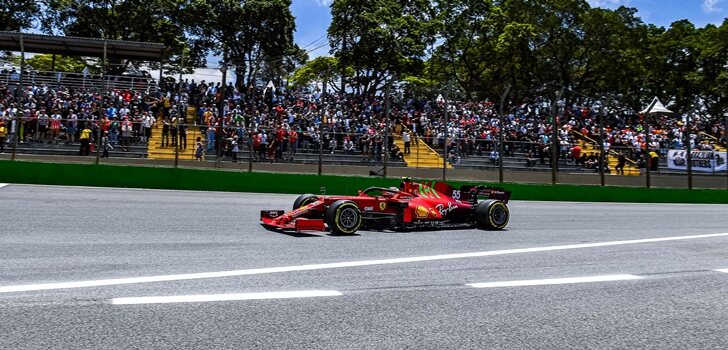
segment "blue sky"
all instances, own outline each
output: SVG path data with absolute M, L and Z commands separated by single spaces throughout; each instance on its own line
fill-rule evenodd
M 622 5 L 638 8 L 638 16 L 642 18 L 643 22 L 665 27 L 669 27 L 672 22 L 683 19 L 688 19 L 698 27 L 702 27 L 710 23 L 718 25 L 728 16 L 728 0 L 587 0 L 591 5 L 606 8 L 616 8 Z M 295 40 L 303 49 L 315 51 L 308 52 L 311 58 L 328 54 L 329 46 L 325 45 L 319 48 L 322 36 L 324 36 L 331 20 L 329 5 L 333 0 L 293 0 L 291 9 L 293 14 L 296 18 L 297 30 L 295 34 Z

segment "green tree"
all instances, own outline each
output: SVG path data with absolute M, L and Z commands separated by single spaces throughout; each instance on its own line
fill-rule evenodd
M 678 112 L 683 112 L 691 109 L 697 92 L 695 85 L 689 78 L 691 72 L 695 72 L 698 66 L 697 61 L 699 54 L 699 33 L 692 23 L 686 20 L 674 22 L 667 30 L 663 28 L 651 28 L 645 52 L 645 71 L 643 77 L 643 82 L 645 101 L 654 96 L 658 96 L 673 105 L 671 108 Z
M 468 95 L 478 92 L 482 94 L 493 82 L 490 78 L 497 67 L 494 55 L 498 32 L 497 8 L 491 0 L 444 0 L 438 2 L 437 17 L 442 25 L 439 33 L 442 43 L 435 51 L 430 61 L 432 69 L 440 65 L 447 73 L 439 74 L 447 81 L 452 76 Z M 446 81 L 441 81 L 442 85 Z
M 37 16 L 39 8 L 37 2 L 33 0 L 0 0 L 0 30 L 5 31 L 19 31 L 31 27 Z
M 25 63 L 29 66 L 36 70 L 41 71 L 79 72 L 81 72 L 85 67 L 89 66 L 89 69 L 97 70 L 92 65 L 88 65 L 82 58 L 57 55 L 45 54 L 39 54 L 25 60 Z M 19 56 L 13 56 L 13 58 L 19 65 L 20 58 Z
M 307 86 L 313 83 L 321 82 L 325 90 L 331 89 L 336 92 L 342 91 L 341 82 L 341 71 L 348 71 L 351 75 L 354 71 L 349 67 L 341 67 L 337 58 L 328 56 L 321 56 L 309 61 L 305 64 L 299 67 L 293 74 L 291 78 L 291 82 L 294 86 L 301 87 Z
M 290 0 L 249 0 L 245 1 L 225 0 L 214 0 L 208 1 L 194 0 L 185 8 L 183 20 L 193 39 L 193 47 L 204 55 L 211 54 L 222 57 L 222 61 L 235 69 L 236 79 L 239 85 L 249 85 L 258 81 L 266 70 L 270 74 L 283 75 L 290 67 L 291 62 L 295 63 L 305 58 L 293 41 L 293 33 L 295 29 L 295 20 L 290 10 Z
M 686 77 L 695 88 L 708 114 L 718 118 L 728 111 L 728 18 L 720 26 L 710 25 L 699 31 L 699 35 L 695 44 L 699 51 L 697 58 L 697 68 Z
M 332 21 L 328 31 L 330 45 L 335 56 L 345 66 L 354 68 L 354 75 L 351 79 L 352 85 L 357 92 L 367 95 L 373 94 L 384 87 L 384 81 L 395 76 L 416 75 L 422 71 L 422 63 L 427 47 L 435 41 L 434 36 L 437 24 L 432 13 L 431 2 L 426 0 L 335 0 L 332 4 Z

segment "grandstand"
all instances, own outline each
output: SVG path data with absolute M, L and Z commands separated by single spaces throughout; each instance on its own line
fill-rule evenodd
M 194 161 L 195 139 L 200 137 L 206 151 L 205 161 L 273 162 L 280 163 L 379 166 L 384 164 L 383 155 L 372 153 L 375 145 L 361 136 L 389 133 L 392 144 L 404 152 L 404 144 L 400 136 L 402 127 L 412 130 L 411 153 L 400 155 L 391 151 L 388 165 L 394 167 L 443 168 L 443 152 L 444 108 L 438 101 L 406 99 L 393 105 L 392 130 L 385 130 L 382 97 L 325 94 L 277 89 L 266 93 L 262 86 L 250 91 L 238 91 L 234 88 L 185 80 L 169 84 L 146 77 L 126 76 L 104 76 L 79 73 L 44 72 L 27 71 L 22 80 L 18 71 L 0 71 L 0 113 L 6 124 L 17 122 L 20 128 L 15 153 L 75 157 L 79 152 L 79 125 L 89 125 L 93 132 L 94 143 L 99 144 L 99 130 L 110 131 L 110 157 L 143 159 L 147 161 L 178 159 Z M 512 106 L 505 117 L 506 125 L 502 126 L 491 103 L 483 102 L 453 101 L 447 134 L 451 136 L 446 168 L 492 170 L 502 167 L 511 171 L 551 171 L 550 147 L 552 135 L 547 109 L 541 108 L 551 102 L 538 99 L 530 106 L 524 104 Z M 564 109 L 559 132 L 559 172 L 596 173 L 597 167 L 587 167 L 564 151 L 578 144 L 582 153 L 598 158 L 601 151 L 594 136 L 598 134 L 595 111 L 582 106 Z M 160 53 L 138 52 L 136 43 L 105 41 L 93 39 L 24 35 L 25 48 L 65 54 L 98 55 L 105 45 L 110 56 L 158 59 Z M 617 151 L 622 150 L 629 155 L 624 176 L 639 176 L 638 161 L 643 149 L 639 144 L 645 133 L 632 116 L 614 115 L 607 129 L 609 139 L 616 143 L 605 156 L 611 175 L 617 163 Z M 176 151 L 172 145 L 162 146 L 162 123 L 169 122 L 176 110 L 189 108 L 191 112 L 186 120 L 187 148 Z M 684 128 L 672 121 L 657 126 L 656 145 L 650 147 L 660 154 L 658 173 L 681 173 L 667 168 L 666 151 L 681 139 Z M 702 131 L 694 136 L 699 147 L 727 151 L 719 139 L 722 125 L 704 123 L 696 126 Z M 251 133 L 264 131 L 268 140 L 262 158 L 257 150 L 250 151 Z M 299 138 L 294 152 L 286 153 L 288 135 L 275 142 L 280 129 L 297 131 Z M 119 125 L 126 116 L 134 129 L 128 136 L 129 148 L 122 149 Z M 17 48 L 19 35 L 0 32 L 0 50 Z M 496 148 L 500 132 L 505 133 L 504 153 L 495 159 L 489 154 Z M 215 127 L 218 148 L 208 148 L 207 127 Z M 142 135 L 146 116 L 155 117 L 149 140 Z M 353 147 L 344 150 L 343 137 L 353 140 Z M 57 121 L 59 128 L 50 138 L 52 119 Z M 238 146 L 237 156 L 232 155 L 233 139 Z M 26 97 L 24 105 L 19 108 L 17 98 Z M 161 48 L 150 43 L 152 52 Z M 60 47 L 65 45 L 71 49 L 65 52 Z M 49 115 L 44 117 L 41 108 Z

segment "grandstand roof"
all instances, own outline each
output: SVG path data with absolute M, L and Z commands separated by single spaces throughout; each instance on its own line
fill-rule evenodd
M 104 42 L 107 47 L 107 58 L 114 59 L 128 59 L 146 61 L 161 61 L 165 45 L 157 43 L 112 40 L 64 36 L 58 36 L 0 31 L 0 50 L 21 51 L 20 44 L 20 37 L 22 37 L 25 52 L 52 54 L 58 54 L 70 56 L 82 56 L 103 57 Z

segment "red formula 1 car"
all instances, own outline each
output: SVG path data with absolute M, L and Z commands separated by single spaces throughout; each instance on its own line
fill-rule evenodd
M 293 210 L 287 213 L 281 210 L 261 210 L 261 221 L 264 226 L 275 229 L 300 231 L 307 230 L 325 231 L 327 226 L 333 234 L 354 234 L 358 229 L 381 230 L 404 230 L 422 228 L 456 228 L 475 227 L 491 230 L 500 230 L 507 226 L 509 219 L 509 210 L 506 204 L 510 197 L 510 192 L 500 188 L 477 186 L 463 186 L 458 191 L 442 181 L 431 184 L 414 182 L 405 178 L 398 188 L 371 187 L 359 192 L 358 196 L 338 196 L 303 194 L 293 202 Z M 480 196 L 486 199 L 479 201 Z

